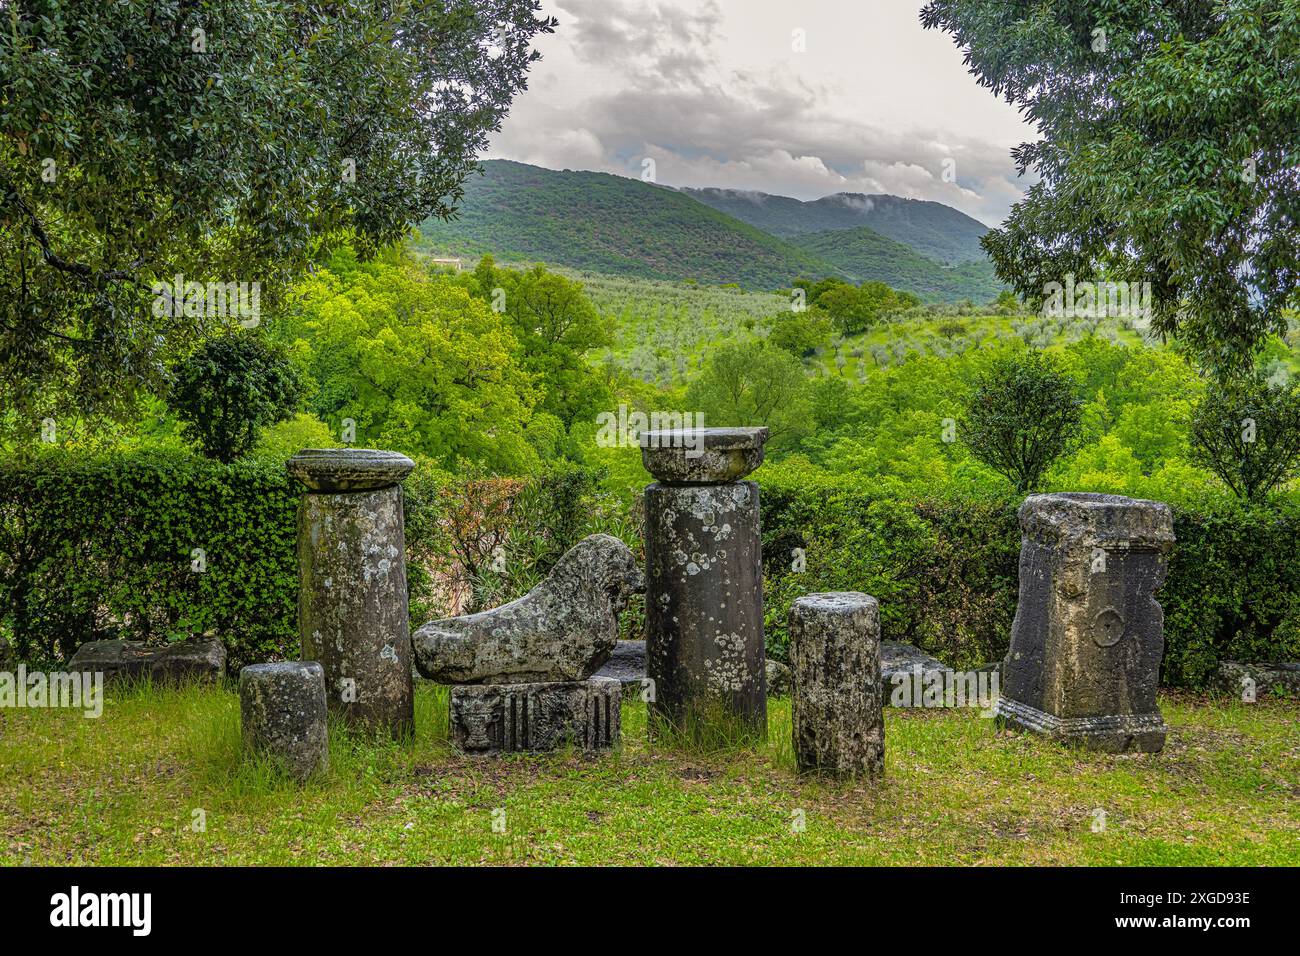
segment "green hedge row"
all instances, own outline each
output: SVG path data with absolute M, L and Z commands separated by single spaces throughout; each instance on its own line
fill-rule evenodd
M 0 628 L 25 660 L 64 661 L 84 641 L 116 636 L 160 643 L 210 631 L 226 641 L 233 666 L 297 654 L 295 520 L 299 491 L 278 462 L 244 461 L 225 466 L 182 453 L 136 452 L 87 457 L 52 451 L 27 461 L 0 460 Z M 880 599 L 885 638 L 913 643 L 955 667 L 974 667 L 1004 655 L 1017 600 L 1017 499 L 894 500 L 848 484 L 768 479 L 762 482 L 766 631 L 770 656 L 786 657 L 786 613 L 797 595 L 822 590 L 861 590 Z M 614 500 L 599 494 L 594 475 L 577 470 L 527 481 L 447 476 L 422 467 L 405 483 L 412 623 L 449 613 L 449 594 L 468 611 L 510 599 L 531 587 L 570 544 L 597 529 L 620 535 L 640 554 L 638 521 Z M 1249 508 L 1227 499 L 1208 512 L 1176 511 L 1176 543 L 1162 597 L 1166 618 L 1165 684 L 1203 688 L 1219 660 L 1300 660 L 1300 509 L 1291 504 Z M 643 610 L 638 603 L 625 619 L 625 637 L 639 634 Z M 195 571 L 195 548 L 202 549 L 206 568 Z M 504 571 L 493 557 L 503 547 Z
M 794 597 L 817 590 L 861 589 L 881 600 L 883 638 L 911 642 L 954 667 L 972 667 L 1001 659 L 1006 651 L 1018 593 L 1018 499 L 939 499 L 908 502 L 878 498 L 869 490 L 847 484 L 766 481 L 762 488 L 767 637 L 770 656 L 785 657 L 785 616 Z M 1253 507 L 1225 498 L 1208 511 L 1175 510 L 1176 545 L 1171 553 L 1168 578 L 1160 596 L 1165 613 L 1165 655 L 1161 681 L 1170 686 L 1204 688 L 1220 660 L 1271 661 L 1300 660 L 1300 508 L 1288 502 Z M 794 548 L 803 548 L 806 569 L 799 574 L 790 567 Z

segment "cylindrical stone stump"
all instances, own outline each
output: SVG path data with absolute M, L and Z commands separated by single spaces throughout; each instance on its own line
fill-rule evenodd
M 1163 649 L 1163 611 L 1156 596 L 1167 573 L 1167 555 L 1174 542 L 1173 513 L 1167 504 L 1106 494 L 1062 493 L 1029 496 L 1018 511 L 1023 534 L 1019 568 L 1019 599 L 996 713 L 1004 724 L 1101 751 L 1160 751 L 1167 731 L 1156 700 Z
M 392 452 L 344 449 L 303 451 L 290 460 L 288 469 L 308 487 L 298 511 L 299 629 L 303 660 L 318 660 L 324 669 L 328 706 L 351 725 L 397 738 L 411 734 L 414 723 L 412 665 L 405 558 L 403 499 L 400 483 L 415 465 L 409 458 Z
M 653 681 L 652 713 L 683 729 L 700 729 L 718 718 L 735 723 L 743 734 L 761 736 L 766 733 L 766 677 L 763 630 L 761 559 L 758 485 L 739 479 L 761 463 L 766 428 L 643 433 L 641 441 L 645 466 L 659 480 L 645 489 L 646 559 L 647 676 Z
M 291 776 L 300 781 L 328 768 L 329 762 L 325 684 L 323 667 L 317 662 L 285 662 L 247 666 L 241 671 L 239 683 L 242 729 L 245 749 L 269 757 Z
M 883 694 L 880 676 L 880 620 L 877 600 L 860 592 L 831 592 L 803 596 L 794 601 L 788 617 L 792 679 L 793 747 L 799 769 L 843 776 L 879 776 L 884 770 Z

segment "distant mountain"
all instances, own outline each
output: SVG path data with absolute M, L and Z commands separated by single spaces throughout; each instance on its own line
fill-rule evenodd
M 885 237 L 869 228 L 857 228 L 826 231 L 795 236 L 790 241 L 814 256 L 828 263 L 856 283 L 868 280 L 881 281 L 894 288 L 910 291 L 927 301 L 954 301 L 968 299 L 981 304 L 996 298 L 1003 288 L 996 278 L 991 264 L 986 258 L 946 268 L 919 254 L 911 247 Z
M 932 301 L 989 300 L 986 262 L 982 259 L 953 270 L 857 222 L 839 232 L 788 230 L 782 237 L 698 198 L 706 192 L 718 201 L 724 190 L 679 190 L 603 173 L 551 170 L 509 161 L 484 161 L 483 175 L 470 178 L 456 220 L 429 220 L 420 226 L 422 245 L 439 253 L 475 257 L 489 252 L 503 262 L 543 262 L 593 272 L 665 280 L 693 279 L 704 284 L 737 284 L 752 291 L 788 288 L 794 279 L 836 276 L 857 281 L 874 278 Z M 837 203 L 827 207 L 782 197 L 768 197 L 774 209 L 786 209 L 804 222 L 835 219 Z
M 468 180 L 457 221 L 428 220 L 419 228 L 427 244 L 440 250 L 471 255 L 489 253 L 505 261 L 542 261 L 597 272 L 670 280 L 694 279 L 707 284 L 735 283 L 750 289 L 788 288 L 796 277 L 839 274 L 836 269 L 781 239 L 702 204 L 681 193 L 636 180 L 602 173 L 551 170 L 508 161 L 483 162 L 484 175 Z
M 842 193 L 807 202 L 764 193 L 727 189 L 707 188 L 680 190 L 704 204 L 778 236 L 789 238 L 802 234 L 867 227 L 888 238 L 907 245 L 924 256 L 944 264 L 958 264 L 986 259 L 978 240 L 989 230 L 983 224 L 953 208 L 937 202 L 908 199 L 893 196 Z

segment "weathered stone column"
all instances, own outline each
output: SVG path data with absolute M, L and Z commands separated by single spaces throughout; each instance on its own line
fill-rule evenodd
M 408 457 L 392 452 L 359 449 L 309 450 L 298 453 L 288 463 L 289 471 L 307 487 L 298 512 L 299 628 L 303 659 L 319 661 L 324 669 L 329 707 L 355 726 L 401 738 L 413 730 L 413 689 L 401 482 L 415 465 Z
M 653 713 L 684 729 L 718 715 L 737 719 L 742 728 L 762 737 L 766 732 L 766 699 L 758 485 L 740 479 L 762 464 L 767 428 L 712 428 L 708 429 L 645 432 L 640 436 L 644 465 L 659 480 L 645 489 L 647 675 L 654 683 Z
M 800 770 L 812 770 L 845 776 L 883 774 L 884 764 L 884 735 L 882 687 L 880 677 L 880 620 L 877 600 L 860 592 L 831 592 L 803 596 L 794 601 L 788 616 L 793 684 L 792 701 L 792 744 Z
M 1168 552 L 1174 541 L 1172 513 L 1167 504 L 1103 494 L 1069 493 L 1030 496 L 1018 511 L 1023 534 L 1019 571 L 1019 598 L 997 711 L 1000 722 L 1105 752 L 1161 750 L 1167 730 L 1156 701 L 1160 665 L 1163 655 L 1163 611 L 1155 596 L 1166 576 Z
M 284 662 L 248 666 L 241 670 L 239 682 L 242 733 L 246 749 L 269 757 L 296 779 L 303 781 L 317 771 L 327 769 L 329 764 L 326 694 L 323 668 L 316 662 Z

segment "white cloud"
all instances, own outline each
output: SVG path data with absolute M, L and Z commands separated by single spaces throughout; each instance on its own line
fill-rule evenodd
M 885 0 L 870 4 L 787 3 L 782 0 L 715 0 L 687 5 L 663 0 L 552 0 L 549 11 L 561 20 L 556 34 L 539 41 L 544 58 L 534 69 L 529 91 L 519 97 L 488 155 L 555 168 L 582 168 L 639 177 L 643 158 L 655 158 L 657 181 L 673 186 L 714 186 L 814 198 L 839 192 L 884 193 L 946 202 L 992 225 L 1001 221 L 1026 184 L 1016 178 L 1009 147 L 1031 135 L 1014 110 L 977 85 L 948 36 L 922 31 L 916 16 L 919 3 Z M 793 29 L 805 30 L 807 53 L 795 53 L 790 42 Z M 955 182 L 944 181 L 944 161 L 955 162 Z

